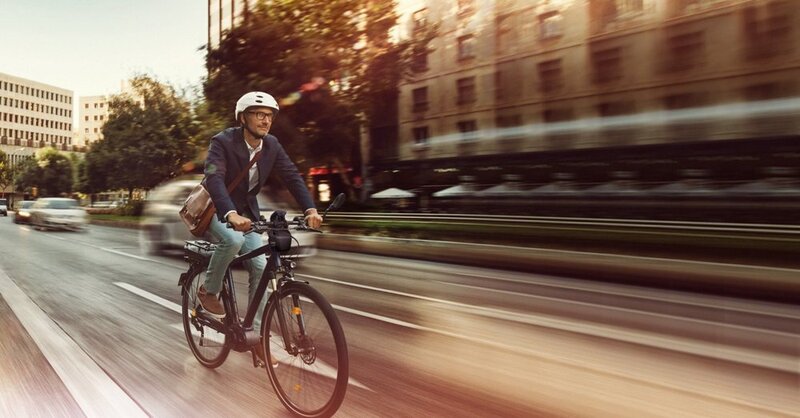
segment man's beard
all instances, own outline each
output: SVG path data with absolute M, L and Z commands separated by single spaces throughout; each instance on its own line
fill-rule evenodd
M 250 125 L 246 123 L 242 126 L 254 137 L 257 138 L 261 138 L 265 135 L 261 135 L 248 126 Z

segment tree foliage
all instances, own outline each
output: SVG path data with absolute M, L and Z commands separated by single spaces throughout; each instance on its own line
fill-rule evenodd
M 71 193 L 73 184 L 73 172 L 72 164 L 69 158 L 50 146 L 37 151 L 34 158 L 25 160 L 19 164 L 19 175 L 15 177 L 15 188 L 31 194 L 35 186 L 38 196 L 59 196 Z
M 173 87 L 146 75 L 141 75 L 131 79 L 133 93 L 113 96 L 109 102 L 109 118 L 103 127 L 103 139 L 95 143 L 87 153 L 85 172 L 80 174 L 83 181 L 79 182 L 85 193 L 93 193 L 109 189 L 126 189 L 131 194 L 134 189 L 150 189 L 163 181 L 181 174 L 183 164 L 195 157 L 195 150 L 191 144 L 191 140 L 198 128 L 194 122 L 191 104 L 177 93 Z
M 0 191 L 5 190 L 5 188 L 11 184 L 13 176 L 11 171 L 11 167 L 10 162 L 7 155 L 4 151 L 0 150 Z
M 255 90 L 265 91 L 278 98 L 281 108 L 272 130 L 302 169 L 318 165 L 358 165 L 351 157 L 358 148 L 359 126 L 370 115 L 366 111 L 378 98 L 375 93 L 386 87 L 382 80 L 374 79 L 385 75 L 368 67 L 380 55 L 395 53 L 397 46 L 389 42 L 389 31 L 397 22 L 393 0 L 284 0 L 269 2 L 254 10 L 243 24 L 231 30 L 216 49 L 211 51 L 206 59 L 210 74 L 203 88 L 211 111 L 233 124 L 235 102 L 243 92 Z

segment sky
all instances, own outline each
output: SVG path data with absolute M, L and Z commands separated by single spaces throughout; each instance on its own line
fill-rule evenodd
M 197 51 L 207 42 L 207 1 L 201 0 L 0 0 L 0 72 L 74 91 L 76 104 L 80 96 L 119 94 L 121 82 L 141 73 L 145 73 L 179 88 L 199 85 L 205 73 L 204 60 L 206 50 Z

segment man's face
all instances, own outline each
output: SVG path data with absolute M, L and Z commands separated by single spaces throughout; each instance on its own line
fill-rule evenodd
M 247 127 L 251 129 L 256 136 L 261 137 L 265 136 L 269 132 L 274 116 L 274 111 L 267 107 L 249 107 L 243 114 L 244 121 Z

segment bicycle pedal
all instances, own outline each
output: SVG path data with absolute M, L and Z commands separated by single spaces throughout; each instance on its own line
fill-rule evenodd
M 251 351 L 253 362 L 255 368 L 266 368 L 265 365 L 265 363 L 261 361 L 261 359 L 256 355 L 254 351 Z

